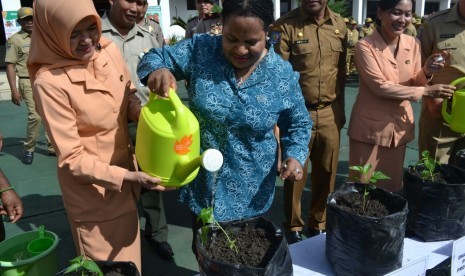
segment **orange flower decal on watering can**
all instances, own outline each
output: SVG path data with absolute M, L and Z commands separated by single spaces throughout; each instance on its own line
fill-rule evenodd
M 192 144 L 192 134 L 183 136 L 181 140 L 177 140 L 174 145 L 174 151 L 179 155 L 185 155 L 189 153 L 190 151 L 190 147 Z

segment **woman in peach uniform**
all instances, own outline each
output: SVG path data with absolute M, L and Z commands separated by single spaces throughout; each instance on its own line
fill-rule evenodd
M 28 63 L 28 67 L 33 85 L 34 98 L 58 157 L 58 177 L 78 256 L 82 254 L 91 259 L 100 260 L 133 261 L 141 272 L 141 262 L 139 226 L 136 204 L 141 185 L 150 189 L 164 190 L 162 186 L 157 185 L 160 180 L 141 172 L 137 172 L 127 128 L 127 120 L 137 120 L 140 112 L 140 103 L 135 94 L 135 89 L 124 61 L 115 44 L 101 37 L 100 19 L 91 0 L 70 1 L 40 0 L 35 2 L 34 11 L 34 31 Z
M 435 62 L 435 58 L 442 55 L 447 58 L 447 53 L 436 53 L 429 57 L 422 69 L 421 64 L 420 44 L 416 38 L 403 34 L 412 17 L 412 0 L 381 0 L 378 6 L 376 23 L 377 27 L 372 34 L 359 41 L 356 45 L 354 59 L 356 68 L 359 73 L 359 91 L 352 112 L 348 132 L 349 138 L 349 166 L 369 164 L 373 166 L 372 170 L 382 171 L 392 179 L 379 181 L 375 185 L 393 192 L 398 192 L 402 189 L 403 167 L 407 142 L 414 140 L 414 118 L 410 101 L 418 102 L 424 97 L 450 97 L 454 90 L 453 86 L 439 84 L 425 87 L 430 76 L 444 67 L 444 61 Z M 354 171 L 350 173 L 351 177 L 355 175 Z

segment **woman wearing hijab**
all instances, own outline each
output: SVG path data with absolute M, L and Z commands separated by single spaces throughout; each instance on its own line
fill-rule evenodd
M 137 120 L 140 112 L 140 102 L 134 94 L 136 90 L 130 79 L 130 75 L 124 61 L 115 44 L 102 37 L 100 19 L 91 0 L 73 1 L 40 0 L 35 2 L 34 13 L 34 31 L 28 63 L 28 67 L 33 85 L 34 98 L 58 157 L 58 177 L 71 229 L 78 254 L 96 260 L 133 261 L 141 271 L 139 225 L 136 204 L 141 185 L 149 189 L 164 190 L 156 184 L 161 180 L 149 176 L 141 172 L 135 172 L 135 162 L 127 128 L 127 120 Z

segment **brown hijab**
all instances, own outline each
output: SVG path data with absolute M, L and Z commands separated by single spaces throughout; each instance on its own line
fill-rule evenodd
M 34 4 L 34 22 L 28 61 L 28 69 L 32 82 L 38 73 L 51 69 L 80 64 L 85 64 L 96 59 L 100 51 L 96 51 L 90 60 L 80 60 L 73 57 L 71 51 L 70 42 L 71 34 L 76 25 L 83 19 L 90 16 L 95 18 L 98 26 L 100 43 L 103 48 L 110 43 L 108 39 L 103 39 L 101 35 L 101 23 L 100 18 L 94 7 L 92 0 L 36 0 Z

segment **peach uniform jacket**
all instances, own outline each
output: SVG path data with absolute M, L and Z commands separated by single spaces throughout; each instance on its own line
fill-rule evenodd
M 34 98 L 58 157 L 58 177 L 70 223 L 77 226 L 81 223 L 104 223 L 112 221 L 132 213 L 137 218 L 136 200 L 140 192 L 140 186 L 123 184 L 123 178 L 127 171 L 135 169 L 133 152 L 128 133 L 127 118 L 135 120 L 141 104 L 135 94 L 135 90 L 124 60 L 115 44 L 106 42 L 95 62 L 83 65 L 73 65 L 39 72 L 34 82 Z M 76 229 L 71 227 L 79 253 L 103 260 L 125 258 L 114 252 L 108 255 L 114 245 L 111 237 L 105 237 L 104 231 L 100 230 L 103 240 L 109 240 L 103 244 L 99 241 L 94 244 L 92 240 L 93 234 L 89 235 L 90 240 L 83 239 L 83 231 L 95 231 L 95 229 Z M 138 220 L 132 225 L 114 225 L 114 229 L 126 233 L 134 244 L 133 251 L 127 255 L 140 256 Z M 87 250 L 85 246 L 89 246 L 88 251 L 103 247 L 93 252 L 82 252 Z M 135 233 L 132 237 L 128 233 Z
M 359 91 L 352 111 L 348 133 L 350 138 L 366 143 L 388 147 L 404 145 L 414 139 L 414 118 L 410 101 L 418 102 L 422 98 L 427 80 L 421 68 L 420 44 L 416 38 L 402 34 L 400 38 L 398 53 L 395 59 L 377 30 L 371 35 L 361 40 L 355 47 L 355 65 L 359 74 Z
M 389 148 L 403 146 L 414 139 L 414 118 L 410 101 L 418 102 L 422 97 L 427 80 L 421 66 L 420 44 L 416 38 L 402 34 L 399 43 L 397 57 L 393 55 L 376 29 L 373 34 L 359 41 L 355 47 L 355 65 L 359 74 L 359 91 L 351 115 L 348 132 L 349 138 L 368 144 Z M 391 162 L 399 162 L 404 160 L 404 156 L 400 156 L 397 160 Z M 350 164 L 354 165 L 364 165 L 362 164 Z

